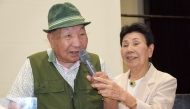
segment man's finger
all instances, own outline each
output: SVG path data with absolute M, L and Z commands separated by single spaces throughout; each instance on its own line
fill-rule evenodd
M 88 81 L 92 82 L 93 80 L 91 76 L 87 75 L 86 77 Z

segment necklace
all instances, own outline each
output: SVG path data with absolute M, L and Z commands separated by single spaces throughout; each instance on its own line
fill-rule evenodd
M 129 84 L 130 84 L 131 87 L 135 87 L 136 85 L 135 81 L 130 80 Z

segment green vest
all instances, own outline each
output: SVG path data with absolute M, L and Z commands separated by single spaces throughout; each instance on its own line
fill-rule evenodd
M 34 80 L 34 93 L 37 98 L 37 105 L 38 109 L 103 109 L 103 105 L 102 96 L 98 94 L 97 90 L 92 88 L 91 86 L 91 82 L 89 82 L 86 78 L 86 76 L 90 74 L 89 73 L 85 67 L 84 64 L 80 64 L 79 70 L 77 74 L 76 78 L 74 81 L 74 92 L 71 87 L 64 79 L 57 70 L 52 62 L 48 62 L 48 56 L 46 51 L 29 56 L 29 57 L 32 68 Z M 101 71 L 100 62 L 99 58 L 96 54 L 89 53 L 92 61 L 92 63 L 97 70 L 97 71 Z

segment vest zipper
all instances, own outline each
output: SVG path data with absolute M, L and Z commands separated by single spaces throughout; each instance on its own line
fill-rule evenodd
M 75 109 L 74 102 L 74 98 L 73 93 L 70 92 L 71 98 L 71 100 L 72 108 Z

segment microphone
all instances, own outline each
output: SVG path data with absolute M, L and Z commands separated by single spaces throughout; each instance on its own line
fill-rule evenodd
M 96 73 L 96 70 L 92 64 L 91 61 L 89 54 L 85 51 L 87 50 L 80 50 L 78 54 L 80 59 L 82 62 L 86 67 L 88 71 L 89 71 L 91 76 L 95 73 Z

